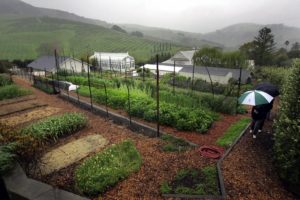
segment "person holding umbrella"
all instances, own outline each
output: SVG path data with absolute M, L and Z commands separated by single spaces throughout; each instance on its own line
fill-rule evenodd
M 257 134 L 260 129 L 261 131 L 264 122 L 270 109 L 272 108 L 270 103 L 273 99 L 273 97 L 267 93 L 259 90 L 252 90 L 246 92 L 239 97 L 238 101 L 242 104 L 251 105 L 253 106 L 251 114 L 252 118 L 252 122 L 250 132 L 253 133 L 253 138 L 255 139 Z

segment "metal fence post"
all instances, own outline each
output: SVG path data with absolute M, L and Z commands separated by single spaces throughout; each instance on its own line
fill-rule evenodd
M 130 98 L 130 92 L 128 84 L 126 84 L 128 92 L 128 106 L 129 112 L 128 112 L 129 114 L 130 126 L 132 122 L 131 117 L 131 111 Z
M 90 74 L 89 59 L 87 55 L 87 66 L 88 70 L 87 68 L 88 74 L 88 80 L 89 90 L 90 96 L 91 110 L 93 109 L 92 93 L 91 89 L 90 78 Z
M 157 98 L 157 137 L 161 136 L 160 135 L 160 118 L 159 103 L 159 57 L 157 53 L 156 57 L 156 61 L 157 77 L 156 75 L 157 82 L 156 86 Z

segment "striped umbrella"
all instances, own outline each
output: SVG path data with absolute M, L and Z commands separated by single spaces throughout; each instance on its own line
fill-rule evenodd
M 238 100 L 239 102 L 239 103 L 247 105 L 253 105 L 253 106 L 257 105 L 266 104 L 270 103 L 273 99 L 273 97 L 265 92 L 258 90 L 250 90 L 252 91 L 248 91 L 241 95 Z

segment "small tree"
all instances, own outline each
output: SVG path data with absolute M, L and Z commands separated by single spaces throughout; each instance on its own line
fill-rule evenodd
M 300 184 L 300 133 L 300 77 L 300 61 L 298 61 L 293 64 L 292 70 L 286 82 L 283 87 L 283 94 L 281 98 L 281 102 L 278 121 L 276 119 L 275 126 L 275 141 L 274 148 L 276 164 L 278 166 L 279 172 L 280 177 L 286 181 L 291 184 Z
M 272 34 L 271 33 L 271 29 L 266 27 L 263 27 L 259 32 L 258 36 L 254 39 L 253 43 L 255 47 L 254 49 L 255 61 L 256 64 L 261 66 L 262 65 L 268 65 L 272 64 L 273 54 L 273 53 L 275 49 L 274 35 Z

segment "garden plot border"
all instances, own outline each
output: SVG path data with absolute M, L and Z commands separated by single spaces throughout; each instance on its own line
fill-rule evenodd
M 82 197 L 73 193 L 58 189 L 50 185 L 28 178 L 20 165 L 17 163 L 13 171 L 9 174 L 3 177 L 5 185 L 11 199 L 26 200 L 89 200 L 88 198 Z
M 221 166 L 223 161 L 229 154 L 233 149 L 235 146 L 245 134 L 251 123 L 249 123 L 239 136 L 233 143 L 230 147 L 230 148 L 226 150 L 226 151 L 223 155 L 217 162 L 217 168 L 218 180 L 218 184 L 220 193 L 221 194 L 217 196 L 209 195 L 194 195 L 176 194 L 162 194 L 163 197 L 167 197 L 167 198 L 171 197 L 175 198 L 192 199 L 214 200 L 224 200 L 226 197 L 226 192 L 224 184 L 224 178 L 223 178 Z

